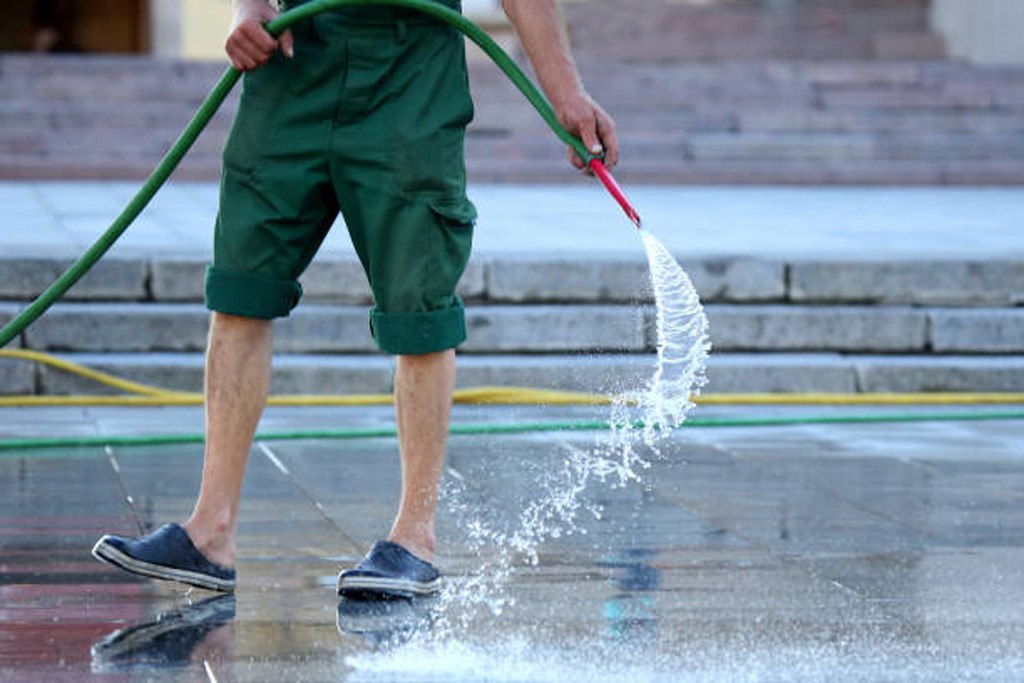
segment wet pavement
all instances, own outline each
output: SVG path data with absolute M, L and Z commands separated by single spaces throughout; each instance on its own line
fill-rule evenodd
M 201 446 L 179 445 L 0 451 L 0 680 L 309 681 L 704 681 L 876 681 L 1021 680 L 1024 664 L 1024 421 L 996 421 L 740 428 L 683 428 L 672 435 L 636 481 L 579 477 L 577 467 L 601 435 L 590 432 L 452 437 L 437 562 L 449 578 L 447 592 L 433 601 L 379 605 L 339 602 L 333 590 L 337 569 L 356 560 L 387 528 L 399 483 L 393 439 L 268 442 L 253 449 L 241 513 L 238 593 L 233 598 L 135 578 L 92 560 L 88 549 L 102 532 L 132 533 L 187 516 L 200 479 Z M 0 437 L 160 433 L 199 431 L 203 416 L 195 409 L 72 408 L 0 410 Z M 389 409 L 270 409 L 263 430 L 390 425 Z M 604 409 L 459 407 L 455 423 L 604 418 Z M 701 407 L 698 417 L 762 414 L 822 414 L 827 409 Z

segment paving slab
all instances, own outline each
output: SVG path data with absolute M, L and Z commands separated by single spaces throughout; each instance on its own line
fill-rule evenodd
M 965 355 L 928 358 L 906 356 L 873 357 L 857 356 L 849 358 L 856 365 L 859 385 L 862 391 L 871 392 L 971 391 L 976 392 L 1021 391 L 1024 387 L 1024 356 L 986 357 Z
M 188 515 L 201 476 L 201 446 L 195 444 L 0 452 L 6 494 L 0 507 L 2 606 L 0 672 L 5 680 L 143 680 L 535 681 L 906 680 L 1013 680 L 1023 665 L 1024 625 L 1013 596 L 1024 592 L 1024 470 L 1019 421 L 679 429 L 635 481 L 620 486 L 594 475 L 573 495 L 570 456 L 599 446 L 600 432 L 451 437 L 440 517 L 439 564 L 450 589 L 440 601 L 381 605 L 339 601 L 333 590 L 335 576 L 388 528 L 399 489 L 398 457 L 393 439 L 270 442 L 252 449 L 241 511 L 237 594 L 223 597 L 132 577 L 88 557 L 90 544 L 104 531 L 130 533 Z M 0 439 L 36 435 L 187 433 L 202 428 L 202 409 L 0 409 Z M 394 420 L 390 408 L 268 408 L 262 429 L 383 426 Z M 456 406 L 454 421 L 467 424 L 602 418 L 605 409 Z M 699 416 L 848 414 L 850 409 L 699 407 Z M 561 496 L 580 502 L 575 516 L 538 518 L 526 512 Z M 506 535 L 526 529 L 538 560 L 508 548 Z M 480 539 L 480 524 L 500 533 Z M 946 408 L 951 415 L 977 409 Z

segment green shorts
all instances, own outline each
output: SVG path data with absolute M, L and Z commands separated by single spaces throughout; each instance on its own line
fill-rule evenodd
M 457 347 L 465 338 L 464 311 L 454 289 L 468 261 L 476 210 L 465 195 L 464 129 L 473 117 L 462 36 L 438 20 L 406 10 L 377 7 L 323 13 L 294 27 L 295 57 L 289 60 L 277 52 L 266 65 L 245 75 L 240 105 L 224 151 L 220 205 L 216 226 L 213 262 L 206 274 L 206 304 L 212 310 L 242 316 L 267 319 L 288 315 L 302 296 L 298 279 L 313 257 L 340 210 L 374 294 L 375 306 L 370 315 L 371 332 L 382 351 L 395 354 L 421 354 Z

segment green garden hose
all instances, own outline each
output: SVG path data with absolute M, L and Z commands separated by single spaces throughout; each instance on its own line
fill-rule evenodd
M 175 169 L 212 118 L 241 76 L 237 69 L 229 67 L 219 80 L 184 130 L 137 193 L 101 237 L 57 280 L 18 315 L 0 330 L 0 347 L 4 347 L 44 313 L 99 261 L 141 213 Z M 433 16 L 453 26 L 479 46 L 523 93 L 560 140 L 571 147 L 587 163 L 595 159 L 582 142 L 562 126 L 549 102 L 508 54 L 480 28 L 458 12 L 429 0 L 314 0 L 279 15 L 265 26 L 274 37 L 297 22 L 323 12 L 349 5 L 389 5 L 416 10 Z
M 852 415 L 725 417 L 688 419 L 682 427 L 693 428 L 760 427 L 835 424 L 857 424 L 964 421 L 1024 420 L 1024 410 L 969 413 L 866 414 Z M 202 433 L 181 433 L 183 434 L 108 436 L 83 436 L 0 439 L 0 456 L 21 457 L 26 450 L 57 448 L 120 446 L 148 446 L 197 443 L 205 441 Z M 455 424 L 449 429 L 452 435 L 502 435 L 547 432 L 605 431 L 613 427 L 612 423 L 602 420 L 567 420 L 569 421 Z M 324 440 L 343 440 L 397 437 L 395 426 L 332 430 L 301 430 L 257 433 L 255 441 Z M 637 421 L 631 427 L 640 429 L 645 425 Z

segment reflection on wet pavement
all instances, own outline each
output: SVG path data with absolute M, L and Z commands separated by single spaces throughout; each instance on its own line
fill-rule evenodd
M 212 632 L 230 623 L 235 618 L 235 595 L 220 595 L 158 614 L 156 617 L 113 632 L 96 642 L 92 648 L 92 672 L 125 671 L 136 671 L 146 667 L 165 668 L 187 665 L 192 661 L 194 651 L 202 645 L 208 649 L 220 652 L 227 641 L 213 637 Z
M 592 484 L 573 528 L 540 544 L 535 566 L 516 556 L 508 582 L 488 585 L 477 574 L 500 550 L 470 538 L 466 520 L 511 525 L 569 444 L 584 448 L 594 436 L 582 433 L 452 438 L 448 477 L 467 483 L 455 488 L 440 521 L 440 566 L 449 577 L 446 593 L 430 603 L 339 603 L 333 586 L 338 568 L 355 561 L 388 527 L 399 482 L 394 444 L 388 440 L 271 443 L 253 450 L 241 515 L 238 595 L 220 596 L 131 577 L 92 560 L 88 549 L 102 532 L 134 534 L 188 514 L 198 485 L 202 450 L 195 445 L 0 453 L 0 681 L 151 680 L 552 681 L 821 680 L 1019 680 L 1024 662 L 1024 423 L 994 422 L 680 430 L 640 482 L 621 487 Z M 0 435 L 159 432 L 197 428 L 202 414 L 188 409 L 140 410 L 0 410 Z M 266 427 L 378 423 L 387 419 L 386 410 L 269 411 Z M 533 419 L 539 414 L 525 409 L 458 409 L 455 421 Z M 586 416 L 585 410 L 560 410 L 567 417 Z

